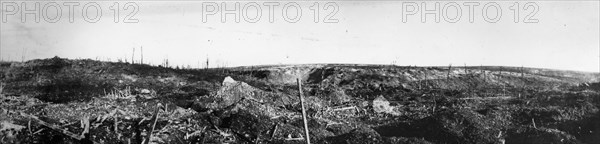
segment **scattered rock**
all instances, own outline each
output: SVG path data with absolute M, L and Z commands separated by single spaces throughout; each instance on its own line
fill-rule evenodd
M 7 121 L 2 121 L 0 124 L 0 131 L 11 130 L 11 129 L 16 131 L 20 131 L 21 129 L 25 128 L 25 126 L 17 125 Z
M 224 86 L 230 84 L 234 84 L 238 81 L 236 81 L 232 78 L 229 76 L 228 76 L 223 80 L 222 85 Z

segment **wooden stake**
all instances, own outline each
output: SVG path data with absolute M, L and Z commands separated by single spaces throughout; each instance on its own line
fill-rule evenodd
M 297 78 L 297 82 L 299 91 L 300 102 L 302 110 L 302 114 L 303 118 L 305 132 L 306 138 L 306 143 L 308 144 L 312 143 L 310 141 L 309 131 L 307 122 L 306 113 L 304 105 L 304 99 L 302 87 L 301 82 L 299 78 Z
M 425 74 L 425 87 L 428 88 L 428 75 L 427 70 L 426 68 L 424 72 Z
M 448 80 L 449 78 L 452 67 L 451 63 L 448 68 L 447 77 Z
M 278 123 L 276 123 L 275 126 L 274 126 L 272 131 L 271 134 L 270 138 L 271 138 L 272 140 L 275 135 L 278 129 Z
M 28 129 L 30 136 L 34 136 L 33 135 L 31 128 L 31 120 L 29 120 L 28 123 Z
M 150 131 L 149 132 L 148 137 L 146 139 L 144 144 L 146 144 L 150 143 L 153 133 L 154 130 L 157 122 L 158 118 L 159 111 L 162 106 L 162 104 L 160 103 L 158 103 L 156 109 L 154 113 L 153 120 L 153 124 Z
M 464 63 L 464 66 L 465 74 L 469 74 L 468 70 L 467 69 L 466 63 Z

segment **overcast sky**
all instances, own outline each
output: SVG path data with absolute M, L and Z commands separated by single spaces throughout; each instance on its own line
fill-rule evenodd
M 211 9 L 203 9 L 202 2 L 136 2 L 125 11 L 126 2 L 119 1 L 119 22 L 114 22 L 113 2 L 98 2 L 103 14 L 96 23 L 87 22 L 82 15 L 82 8 L 88 2 L 79 2 L 75 8 L 73 23 L 69 22 L 68 8 L 63 1 L 58 3 L 62 10 L 61 18 L 55 23 L 50 23 L 43 18 L 37 24 L 32 14 L 26 15 L 26 22 L 22 23 L 20 10 L 14 16 L 12 6 L 22 6 L 21 2 L 13 3 L 2 1 L 2 16 L 7 20 L 1 24 L 0 57 L 20 61 L 23 55 L 27 59 L 49 58 L 55 56 L 73 58 L 131 59 L 132 48 L 136 48 L 135 58 L 139 60 L 139 48 L 143 47 L 144 59 L 146 63 L 160 64 L 163 59 L 168 58 L 171 64 L 198 66 L 199 62 L 204 63 L 208 56 L 211 66 L 223 65 L 232 66 L 273 64 L 330 63 L 388 64 L 428 66 L 465 65 L 497 65 L 565 69 L 595 72 L 599 70 L 600 44 L 599 1 L 546 1 L 529 4 L 519 1 L 519 22 L 514 22 L 514 2 L 498 1 L 502 14 L 498 18 L 491 1 L 475 1 L 479 5 L 474 7 L 473 22 L 469 22 L 469 3 L 457 0 L 461 13 L 456 23 L 447 22 L 457 17 L 457 9 L 447 1 L 440 1 L 440 22 L 436 23 L 433 14 L 426 15 L 426 23 L 421 22 L 421 2 L 411 3 L 400 1 L 340 1 L 327 5 L 325 1 L 319 2 L 319 22 L 314 21 L 315 11 L 310 9 L 316 7 L 313 2 L 297 1 L 302 11 L 299 20 L 293 24 L 284 19 L 283 7 L 293 1 L 279 2 L 273 13 L 273 22 L 269 22 L 269 3 L 256 2 L 261 8 L 262 15 L 253 24 L 243 18 L 256 18 L 257 9 L 247 1 L 240 2 L 241 15 L 240 22 L 236 23 L 233 15 L 226 15 L 226 22 L 222 24 L 220 11 L 213 15 L 208 15 L 203 23 L 203 12 L 210 14 Z M 131 19 L 137 19 L 138 23 L 122 23 L 135 6 L 139 10 Z M 294 20 L 297 15 L 293 6 L 287 8 L 287 18 Z M 56 17 L 56 9 L 48 5 L 46 18 Z M 96 17 L 95 9 L 88 7 L 87 16 L 91 19 Z M 435 2 L 426 2 L 427 9 L 435 9 Z M 235 8 L 234 2 L 226 2 L 227 9 Z M 332 23 L 324 23 L 323 19 L 330 14 Z M 207 6 L 216 4 L 220 7 L 223 3 L 203 3 Z M 411 14 L 411 10 L 416 13 L 407 16 L 403 23 L 403 14 Z M 32 9 L 35 3 L 29 2 L 25 5 Z M 498 20 L 494 23 L 484 20 L 485 15 L 493 21 Z M 49 2 L 40 2 L 40 8 L 44 7 Z M 489 7 L 486 14 L 483 8 L 487 3 Z M 419 12 L 411 8 L 418 4 Z M 538 23 L 523 23 L 530 16 L 528 21 Z M 448 9 L 442 9 L 448 3 Z M 338 11 L 332 14 L 335 7 Z

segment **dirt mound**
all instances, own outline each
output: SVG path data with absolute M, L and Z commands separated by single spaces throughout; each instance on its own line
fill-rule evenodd
M 304 80 L 310 79 L 315 76 L 311 75 L 316 72 L 322 72 L 318 69 L 314 69 L 322 66 L 318 65 L 294 65 L 292 66 L 282 66 L 260 67 L 248 67 L 236 68 L 232 69 L 232 73 L 233 72 L 240 75 L 247 75 L 261 79 L 269 83 L 281 85 L 290 84 L 295 84 L 297 78 Z
M 291 96 L 282 96 L 271 92 L 267 92 L 253 87 L 246 83 L 233 80 L 234 79 L 230 77 L 226 77 L 224 80 L 220 89 L 216 91 L 216 94 L 202 97 L 196 101 L 193 107 L 196 110 L 201 112 L 210 110 L 215 111 L 221 111 L 227 108 L 231 108 L 247 102 L 252 102 L 258 104 L 251 104 L 247 106 L 254 106 L 269 105 L 268 109 L 273 109 L 277 107 L 282 107 L 289 106 L 293 104 L 295 99 Z M 264 115 L 275 116 L 278 114 L 266 113 Z

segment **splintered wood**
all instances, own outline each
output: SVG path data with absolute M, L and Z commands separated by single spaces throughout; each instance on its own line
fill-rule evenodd
M 82 141 L 83 140 L 85 140 L 85 137 L 69 131 L 65 129 L 61 128 L 60 127 L 50 123 L 48 123 L 39 119 L 38 117 L 24 113 L 20 113 L 21 116 L 27 117 L 29 118 L 38 124 L 45 126 L 53 130 L 57 131 L 74 139 Z M 97 142 L 92 142 L 95 143 Z

